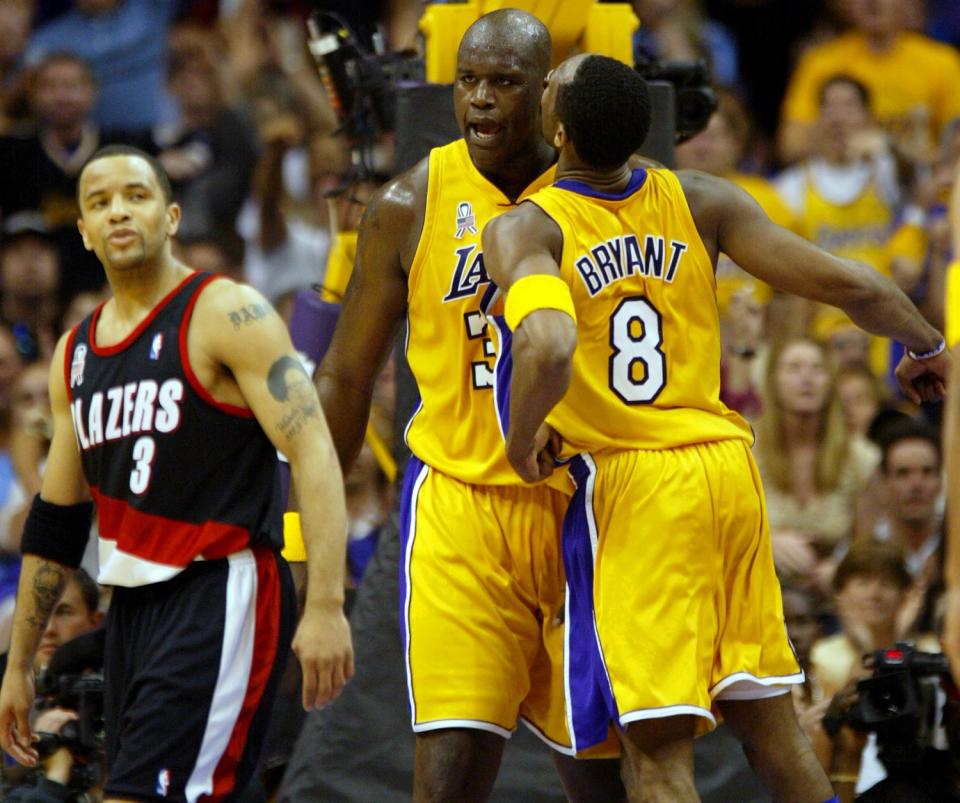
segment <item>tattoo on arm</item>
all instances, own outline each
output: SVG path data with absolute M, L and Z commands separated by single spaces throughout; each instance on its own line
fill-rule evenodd
M 242 326 L 257 322 L 268 316 L 270 312 L 269 306 L 263 304 L 257 303 L 242 307 L 226 314 L 233 326 L 234 330 L 239 330 Z
M 34 613 L 26 619 L 32 627 L 38 630 L 45 628 L 47 622 L 64 589 L 66 582 L 66 572 L 63 567 L 58 564 L 45 561 L 39 565 L 34 576 L 33 589 Z
M 319 416 L 319 407 L 313 383 L 299 360 L 285 355 L 274 362 L 268 372 L 267 385 L 271 394 L 276 400 L 287 404 L 287 409 L 277 425 L 281 433 L 289 440 L 299 434 L 308 419 Z

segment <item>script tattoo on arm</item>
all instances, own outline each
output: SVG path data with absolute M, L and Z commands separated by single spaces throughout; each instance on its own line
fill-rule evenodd
M 268 372 L 267 381 L 268 389 L 275 400 L 287 403 L 287 409 L 277 425 L 280 432 L 289 440 L 297 436 L 309 418 L 316 418 L 319 414 L 319 406 L 312 381 L 300 361 L 292 357 L 285 355 L 274 362 Z
M 245 306 L 227 313 L 227 316 L 233 326 L 234 330 L 238 330 L 243 326 L 254 323 L 268 316 L 270 312 L 270 308 L 264 304 L 257 303 Z
M 63 567 L 58 564 L 45 561 L 39 565 L 34 576 L 33 589 L 34 612 L 26 621 L 36 630 L 41 630 L 45 628 L 50 615 L 58 601 L 64 589 L 66 582 L 66 572 Z

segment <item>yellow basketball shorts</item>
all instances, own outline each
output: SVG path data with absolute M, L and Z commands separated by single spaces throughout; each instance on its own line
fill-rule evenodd
M 564 625 L 565 582 L 560 549 L 561 525 L 570 496 L 546 486 L 481 486 L 462 483 L 411 457 L 406 470 L 401 503 L 401 619 L 413 730 L 418 733 L 447 728 L 476 728 L 509 738 L 520 718 L 547 744 L 566 755 L 576 752 L 568 732 L 564 685 Z M 601 744 L 583 757 L 617 756 L 619 749 L 612 728 Z
M 707 732 L 715 725 L 717 699 L 756 699 L 786 692 L 788 685 L 804 680 L 786 632 L 760 479 L 748 445 L 737 439 L 673 449 L 580 455 L 571 462 L 570 472 L 578 487 L 564 522 L 563 549 L 569 585 L 567 618 L 568 660 L 575 669 L 568 681 L 575 741 L 594 741 L 610 717 L 624 726 L 634 721 L 680 715 L 698 716 L 697 733 Z

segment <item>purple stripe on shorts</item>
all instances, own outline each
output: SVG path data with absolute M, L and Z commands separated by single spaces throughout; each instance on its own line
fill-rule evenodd
M 501 430 L 505 439 L 509 429 L 509 414 L 512 372 L 512 333 L 502 316 L 493 316 L 493 320 L 499 333 L 499 350 L 495 369 L 496 373 L 495 387 L 496 399 L 495 397 L 496 408 Z
M 407 569 L 407 554 L 409 539 L 413 536 L 410 531 L 412 519 L 414 514 L 413 507 L 416 503 L 413 494 L 417 479 L 425 464 L 412 454 L 407 461 L 401 492 L 400 507 L 400 530 L 401 548 L 399 566 L 399 610 L 401 635 L 405 655 L 407 650 L 409 636 L 406 619 L 407 581 L 406 575 Z
M 592 502 L 588 496 L 587 482 L 592 469 L 580 455 L 571 460 L 569 471 L 577 486 L 564 519 L 562 537 L 563 558 L 567 577 L 567 618 L 564 626 L 568 628 L 567 649 L 569 707 L 574 743 L 578 751 L 606 741 L 610 721 L 618 722 L 618 714 L 603 661 L 596 632 L 593 599 L 594 560 L 588 516 L 593 514 L 586 507 Z

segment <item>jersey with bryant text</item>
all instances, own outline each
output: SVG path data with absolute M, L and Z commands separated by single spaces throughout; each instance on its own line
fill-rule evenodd
M 748 424 L 719 400 L 721 347 L 714 267 L 700 237 L 678 178 L 669 170 L 634 170 L 628 186 L 618 195 L 599 194 L 579 181 L 562 180 L 529 198 L 555 221 L 563 233 L 561 276 L 571 289 L 577 315 L 578 341 L 569 391 L 546 419 L 564 439 L 564 454 L 609 449 L 659 449 L 727 439 L 753 440 Z
M 200 384 L 189 363 L 186 338 L 191 315 L 199 292 L 216 277 L 194 272 L 160 302 L 126 339 L 112 346 L 96 346 L 96 328 L 102 305 L 71 332 L 65 352 L 65 373 L 75 433 L 85 475 L 97 507 L 99 536 L 100 584 L 137 586 L 169 579 L 195 560 L 220 558 L 257 544 L 282 547 L 281 510 L 276 451 L 249 409 L 218 403 Z
M 516 206 L 501 191 L 480 174 L 471 161 L 463 139 L 430 151 L 427 202 L 423 230 L 408 278 L 408 327 L 406 354 L 420 394 L 420 402 L 407 427 L 406 440 L 412 452 L 426 464 L 464 482 L 495 485 L 520 483 L 507 460 L 493 400 L 495 354 L 485 317 L 480 310 L 480 300 L 489 285 L 481 250 L 481 230 L 490 219 Z M 521 198 L 549 184 L 555 171 L 551 167 L 525 190 Z

